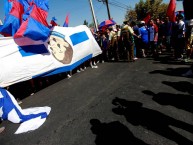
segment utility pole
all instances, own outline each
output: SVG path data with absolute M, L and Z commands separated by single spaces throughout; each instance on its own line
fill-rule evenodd
M 92 1 L 93 0 L 89 0 L 92 14 L 94 25 L 95 23 L 95 27 L 96 31 L 98 31 L 98 27 L 95 15 L 93 6 Z
M 97 0 L 100 2 L 106 3 L 106 4 L 108 15 L 109 21 L 111 19 L 109 7 L 108 0 Z

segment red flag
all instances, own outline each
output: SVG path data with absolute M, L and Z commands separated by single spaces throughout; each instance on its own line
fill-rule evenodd
M 168 16 L 171 22 L 175 22 L 175 14 L 176 4 L 176 0 L 170 0 L 170 3 L 169 3 L 166 15 Z
M 59 26 L 58 25 L 56 22 L 57 19 L 54 17 L 52 17 L 52 21 L 51 19 L 50 24 L 53 26 L 51 27 L 55 26 Z
M 50 23 L 52 26 L 53 27 L 54 26 L 58 26 L 58 25 L 55 21 L 51 20 Z
M 9 12 L 6 16 L 4 21 L 4 25 L 0 27 L 0 33 L 5 36 L 12 36 L 16 33 L 20 26 L 22 21 L 22 16 L 24 12 L 24 8 L 23 3 L 22 4 L 19 0 L 15 0 L 13 1 L 9 1 L 7 2 L 12 2 L 12 6 L 10 11 Z
M 68 27 L 69 21 L 69 14 L 67 14 L 65 21 L 63 25 L 63 27 Z
M 148 23 L 151 17 L 150 13 L 147 13 L 147 16 L 142 20 L 147 24 Z

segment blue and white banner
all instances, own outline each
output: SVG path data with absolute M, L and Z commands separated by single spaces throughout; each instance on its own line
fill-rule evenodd
M 35 130 L 39 128 L 46 120 L 51 110 L 51 108 L 47 106 L 43 107 L 35 107 L 31 108 L 23 109 L 20 107 L 12 94 L 7 91 L 7 90 L 0 88 L 0 118 L 2 118 L 4 120 L 8 120 L 13 123 L 20 123 L 20 125 L 15 134 L 18 134 L 27 132 Z
M 0 87 L 5 87 L 13 84 L 31 79 L 36 77 L 47 76 L 64 72 L 69 71 L 73 69 L 85 61 L 91 58 L 100 54 L 101 53 L 101 49 L 97 43 L 90 30 L 87 26 L 82 25 L 75 27 L 62 27 L 56 26 L 53 28 L 49 37 L 46 42 L 40 41 L 34 41 L 27 38 L 22 38 L 14 39 L 11 37 L 0 37 Z

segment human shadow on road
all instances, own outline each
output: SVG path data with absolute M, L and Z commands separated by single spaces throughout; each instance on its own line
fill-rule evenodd
M 191 113 L 193 113 L 193 106 L 192 104 L 193 100 L 193 96 L 189 95 L 179 94 L 166 93 L 162 92 L 155 94 L 154 92 L 148 90 L 142 91 L 143 93 L 154 97 L 151 99 L 153 100 L 161 105 L 170 105 L 175 107 L 179 109 L 181 109 L 187 111 Z
M 128 122 L 129 122 L 133 125 L 137 126 L 141 126 L 158 134 L 175 142 L 179 144 L 180 145 L 192 145 L 193 143 L 193 142 L 189 140 L 183 136 L 179 134 L 175 131 L 170 128 L 170 126 L 174 126 L 178 128 L 180 128 L 186 130 L 190 132 L 193 132 L 193 126 L 183 122 L 175 119 L 164 114 L 155 110 L 150 109 L 142 106 L 143 104 L 139 102 L 135 101 L 128 101 L 124 99 L 116 98 L 111 103 L 117 107 L 112 109 L 113 112 L 119 115 L 124 115 Z
M 155 70 L 151 72 L 148 73 L 153 74 L 161 74 L 171 76 L 178 76 L 182 77 L 182 73 L 183 74 L 189 70 L 189 68 L 183 67 L 179 68 L 168 68 L 165 70 Z
M 192 95 L 193 95 L 193 84 L 189 82 L 186 81 L 174 82 L 163 81 L 162 83 L 171 87 L 172 87 L 177 90 L 185 93 L 186 92 Z
M 157 64 L 164 64 L 179 65 L 189 65 L 193 62 L 186 62 L 183 60 L 177 60 L 173 57 L 172 53 L 163 52 L 165 53 L 162 54 L 158 56 L 160 57 L 156 57 L 147 59 L 148 60 L 154 60 L 154 62 L 152 63 Z
M 97 119 L 91 119 L 90 122 L 91 126 L 91 130 L 93 134 L 96 134 L 96 138 L 95 141 L 96 145 L 149 145 L 147 144 L 141 140 L 135 137 L 129 129 L 124 125 L 118 121 L 114 121 L 109 123 L 103 123 L 101 122 Z

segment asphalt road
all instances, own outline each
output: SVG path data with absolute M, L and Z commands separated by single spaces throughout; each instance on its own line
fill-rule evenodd
M 84 72 L 74 74 L 70 79 L 65 78 L 53 84 L 22 100 L 21 108 L 49 106 L 52 108 L 51 112 L 45 123 L 38 129 L 32 132 L 16 135 L 14 133 L 17 129 L 19 125 L 7 121 L 3 121 L 0 126 L 5 126 L 6 130 L 0 135 L 0 145 L 116 145 L 177 145 L 186 145 L 193 144 L 193 78 L 188 78 L 180 76 L 191 66 L 177 61 L 167 61 L 166 57 L 162 55 L 162 58 L 156 61 L 150 58 L 142 58 L 133 63 L 123 62 L 98 64 L 98 69 L 87 68 Z

